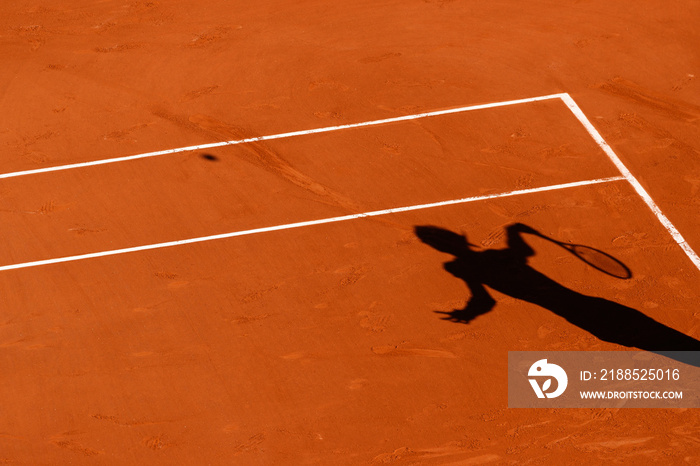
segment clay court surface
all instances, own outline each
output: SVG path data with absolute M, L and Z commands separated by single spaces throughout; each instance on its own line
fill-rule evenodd
M 549 241 L 525 237 L 536 253 L 529 264 L 569 289 L 629 306 L 691 337 L 700 338 L 700 270 L 561 98 L 557 98 L 160 155 L 49 172 L 43 169 L 184 147 L 345 125 L 471 106 L 567 93 L 694 251 L 700 251 L 700 49 L 698 1 L 358 1 L 66 1 L 6 1 L 0 16 L 0 174 L 14 174 L 0 178 L 0 375 L 0 464 L 570 464 L 574 463 L 693 464 L 700 462 L 700 416 L 691 409 L 507 409 L 507 351 L 550 350 L 612 351 L 632 349 L 602 341 L 544 308 L 494 292 L 496 308 L 466 324 L 441 319 L 441 313 L 464 307 L 471 294 L 465 284 L 442 268 L 453 257 L 425 245 L 413 233 L 416 226 L 433 225 L 464 235 L 479 248 L 504 248 L 506 226 L 520 221 L 560 241 L 588 245 L 619 258 L 634 274 L 626 281 L 601 273 Z M 165 246 L 56 263 L 34 262 L 159 244 Z M 424 208 L 356 218 L 352 215 L 427 204 Z M 246 234 L 179 245 L 166 243 L 238 232 Z M 343 220 L 298 226 L 299 222 L 339 218 Z M 471 202 L 440 204 L 467 197 Z

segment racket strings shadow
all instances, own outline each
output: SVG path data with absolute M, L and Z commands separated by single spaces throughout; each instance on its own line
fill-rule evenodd
M 464 308 L 442 313 L 446 320 L 466 324 L 478 317 L 491 311 L 497 303 L 490 294 L 489 289 L 545 308 L 603 341 L 627 347 L 655 352 L 678 351 L 700 351 L 700 341 L 665 325 L 632 308 L 603 298 L 585 295 L 564 286 L 531 267 L 528 263 L 528 258 L 536 254 L 523 238 L 524 233 L 550 239 L 524 224 L 513 224 L 506 228 L 507 248 L 501 249 L 473 250 L 465 236 L 434 226 L 415 226 L 415 233 L 421 241 L 439 251 L 453 255 L 454 259 L 444 264 L 445 271 L 465 282 L 471 295 Z M 617 272 L 623 278 L 628 278 L 632 274 L 623 263 Z M 603 252 L 614 261 L 617 267 L 622 263 Z M 684 359 L 679 356 L 673 359 Z
M 598 249 L 588 246 L 577 244 L 568 244 L 555 241 L 548 237 L 543 238 L 561 246 L 576 257 L 602 273 L 621 279 L 628 279 L 632 277 L 632 272 L 624 263 L 607 253 Z

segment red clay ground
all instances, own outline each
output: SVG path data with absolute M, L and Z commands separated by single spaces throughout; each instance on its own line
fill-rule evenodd
M 635 276 L 626 282 L 598 273 L 552 244 L 532 238 L 533 266 L 569 288 L 625 304 L 693 337 L 700 338 L 700 273 L 626 182 L 617 182 L 62 264 L 0 272 L 0 400 L 0 462 L 11 464 L 436 464 L 697 463 L 700 459 L 700 418 L 695 410 L 516 410 L 507 408 L 507 352 L 519 350 L 620 350 L 543 309 L 496 293 L 497 308 L 467 325 L 444 321 L 435 312 L 462 307 L 470 295 L 462 282 L 442 270 L 449 257 L 417 241 L 412 227 L 429 223 L 463 233 L 481 247 L 504 247 L 503 226 L 520 221 L 560 239 L 601 248 L 626 262 Z M 0 17 L 0 148 L 0 173 L 127 155 L 182 146 L 376 119 L 465 105 L 568 92 L 697 252 L 700 248 L 700 119 L 698 2 L 470 2 L 450 1 L 320 2 L 205 2 L 15 1 Z M 0 180 L 0 218 L 3 224 L 2 265 L 382 209 L 617 175 L 614 167 L 561 102 L 551 101 L 243 146 L 235 146 L 91 168 Z

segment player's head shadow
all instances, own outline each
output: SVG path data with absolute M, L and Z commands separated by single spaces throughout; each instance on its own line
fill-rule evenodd
M 422 242 L 438 251 L 455 256 L 443 266 L 451 275 L 464 281 L 471 292 L 464 308 L 442 313 L 445 320 L 467 324 L 497 308 L 497 302 L 491 295 L 491 290 L 547 309 L 603 341 L 648 351 L 700 351 L 700 341 L 671 328 L 632 308 L 601 297 L 589 296 L 575 291 L 552 279 L 529 265 L 528 258 L 536 254 L 533 248 L 525 241 L 523 234 L 538 236 L 549 240 L 563 247 L 562 243 L 547 237 L 531 227 L 518 223 L 505 227 L 507 247 L 500 249 L 480 249 L 469 243 L 466 236 L 435 226 L 415 226 L 415 234 Z M 632 275 L 627 266 L 613 258 L 617 263 L 599 265 L 602 267 L 621 267 L 630 273 L 617 278 L 627 278 Z M 673 359 L 683 360 L 680 356 Z
M 468 242 L 466 235 L 461 235 L 446 229 L 433 226 L 419 226 L 415 227 L 415 235 L 424 243 L 443 253 L 451 254 L 458 257 L 472 252 L 472 248 L 474 245 Z

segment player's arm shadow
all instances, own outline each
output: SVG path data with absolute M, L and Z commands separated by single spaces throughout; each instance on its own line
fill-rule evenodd
M 479 250 L 469 243 L 465 236 L 435 226 L 416 226 L 415 233 L 421 241 L 441 252 L 451 254 L 455 258 L 444 265 L 446 271 L 465 282 L 471 295 L 464 308 L 445 313 L 444 319 L 465 324 L 490 311 L 496 306 L 496 302 L 487 290 L 492 289 L 504 294 L 545 308 L 603 341 L 652 352 L 677 352 L 700 351 L 700 341 L 665 325 L 635 309 L 603 298 L 585 295 L 570 289 L 532 268 L 527 259 L 536 253 L 524 240 L 523 233 L 535 235 L 554 241 L 528 226 L 517 223 L 506 228 L 508 242 L 506 248 Z M 698 356 L 678 353 L 672 357 L 677 360 L 698 366 L 700 362 Z

